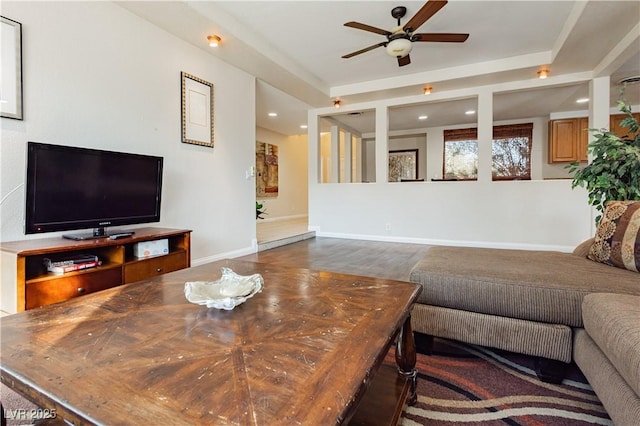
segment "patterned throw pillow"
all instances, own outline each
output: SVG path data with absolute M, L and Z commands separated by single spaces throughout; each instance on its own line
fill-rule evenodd
M 606 204 L 604 213 L 597 229 L 594 242 L 587 257 L 592 260 L 636 272 L 640 272 L 640 201 L 611 201 Z

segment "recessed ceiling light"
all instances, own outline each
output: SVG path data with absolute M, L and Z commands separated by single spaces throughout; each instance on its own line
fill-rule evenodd
M 275 112 L 269 112 L 268 115 L 270 117 L 276 117 L 279 115 Z
M 464 113 L 467 115 L 473 115 L 477 112 L 474 110 L 469 110 Z
M 207 36 L 207 40 L 210 47 L 217 47 L 221 41 L 221 39 L 218 35 Z
M 429 117 L 426 115 L 422 115 L 417 118 L 420 120 L 425 120 Z
M 546 68 L 542 68 L 537 72 L 539 80 L 540 79 L 545 79 L 549 77 L 549 70 Z
M 589 102 L 589 98 L 580 98 L 576 100 L 576 103 L 585 103 Z
M 300 127 L 302 129 L 306 129 L 309 127 L 305 124 L 301 124 Z

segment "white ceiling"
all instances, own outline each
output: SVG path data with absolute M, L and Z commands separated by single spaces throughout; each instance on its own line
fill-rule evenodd
M 399 5 L 408 7 L 404 23 L 423 6 L 423 1 L 185 1 L 141 1 L 118 2 L 121 6 L 193 44 L 257 77 L 256 121 L 259 126 L 285 134 L 301 134 L 300 124 L 306 122 L 308 108 L 332 106 L 332 99 L 338 97 L 346 105 L 383 98 L 416 95 L 427 84 L 440 91 L 535 78 L 538 68 L 547 64 L 553 76 L 589 72 L 595 77 L 612 74 L 612 102 L 618 95 L 618 79 L 640 74 L 640 0 L 609 1 L 472 1 L 452 0 L 416 31 L 470 33 L 466 43 L 413 43 L 410 65 L 402 67 L 380 47 L 349 59 L 341 59 L 342 55 L 385 41 L 384 36 L 344 26 L 346 21 L 355 21 L 388 30 L 397 24 L 389 11 Z M 553 112 L 586 109 L 575 104 L 575 97 L 587 96 L 588 86 L 584 84 L 500 94 L 494 99 L 495 120 L 544 115 Z M 460 123 L 460 118 L 443 114 L 467 106 L 449 102 L 446 107 L 433 103 L 392 109 L 390 113 L 390 126 L 395 130 L 416 128 L 417 115 L 427 114 L 430 127 L 453 120 Z M 373 113 L 345 117 L 350 123 L 364 133 L 372 122 L 365 119 Z M 640 105 L 640 83 L 627 88 L 626 98 L 632 103 Z M 217 50 L 206 46 L 206 35 L 218 34 L 223 40 Z M 268 117 L 267 112 L 278 112 L 278 117 Z M 427 127 L 418 121 L 418 127 Z

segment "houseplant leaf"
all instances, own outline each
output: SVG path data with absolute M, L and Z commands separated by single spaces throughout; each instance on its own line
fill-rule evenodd
M 596 210 L 602 213 L 606 202 L 617 200 L 640 200 L 640 133 L 637 133 L 640 125 L 631 112 L 631 108 L 622 99 L 618 104 L 619 109 L 627 115 L 621 122 L 621 126 L 627 128 L 627 135 L 636 135 L 633 139 L 619 137 L 614 133 L 597 129 L 589 129 L 593 134 L 593 139 L 588 145 L 588 152 L 591 159 L 590 163 L 583 167 L 577 162 L 570 163 L 565 167 L 573 175 L 572 188 L 579 186 L 586 188 L 590 205 L 594 206 Z M 601 215 L 597 215 L 596 224 L 600 221 Z

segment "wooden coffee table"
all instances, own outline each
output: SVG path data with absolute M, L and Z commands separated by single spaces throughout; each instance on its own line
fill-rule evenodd
M 324 425 L 344 423 L 371 424 L 397 421 L 415 378 L 415 350 L 410 324 L 410 311 L 422 288 L 410 283 L 326 272 L 271 266 L 267 264 L 228 260 L 191 268 L 1 318 L 1 381 L 42 407 L 76 424 L 211 424 L 264 425 L 283 424 Z M 223 265 L 242 275 L 261 273 L 265 283 L 263 291 L 229 312 L 188 303 L 183 292 L 185 282 L 218 279 Z M 397 337 L 396 366 L 390 371 L 383 360 Z M 388 406 L 387 396 L 399 399 Z M 391 411 L 383 418 L 377 410 Z M 388 385 L 375 379 L 390 380 Z

